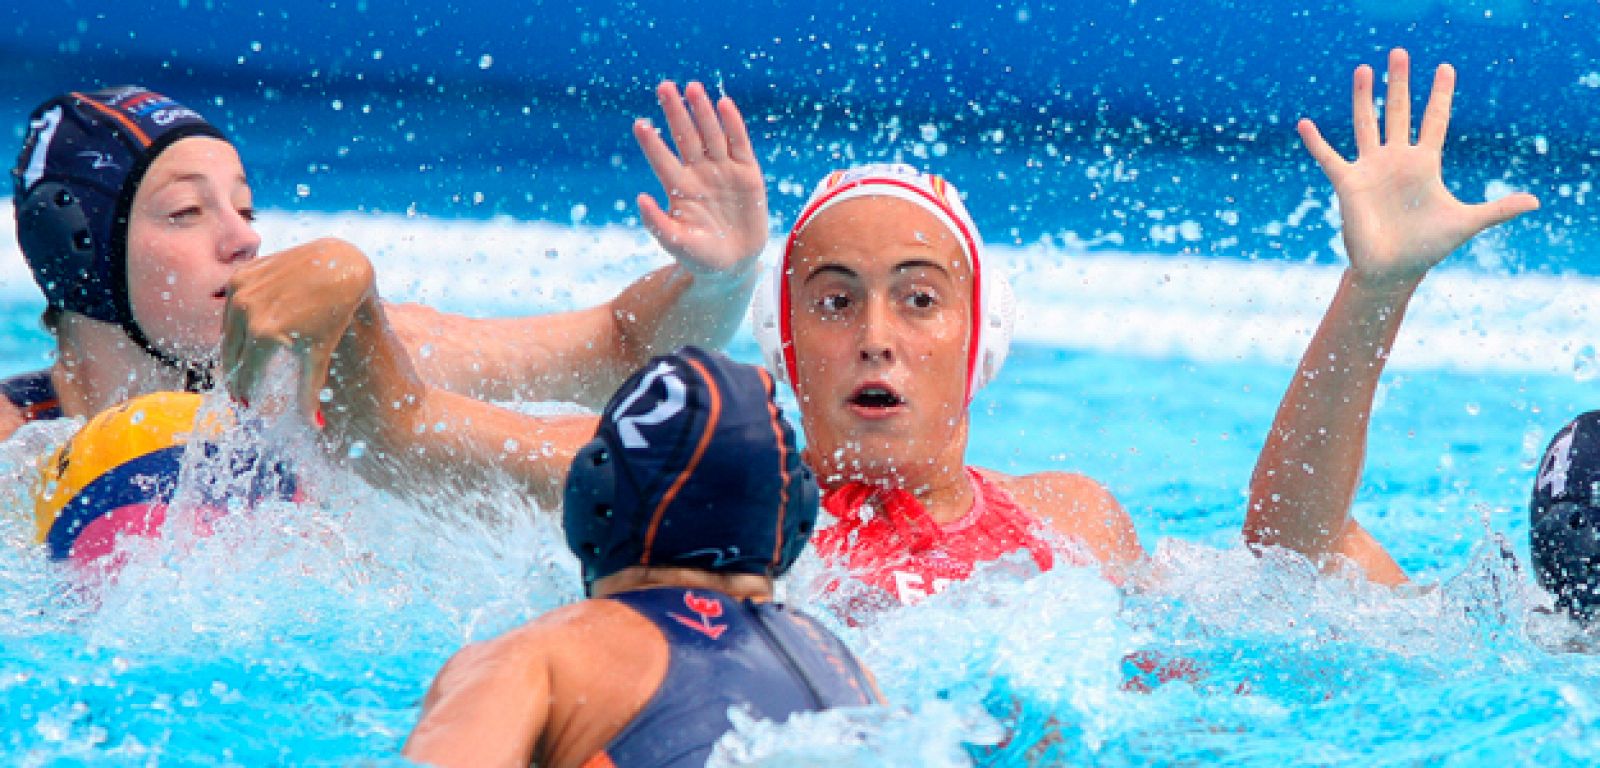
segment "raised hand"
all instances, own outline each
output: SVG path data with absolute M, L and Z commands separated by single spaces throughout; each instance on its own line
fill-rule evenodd
M 1373 94 L 1374 72 L 1366 64 L 1355 69 L 1353 87 L 1353 120 L 1358 159 L 1348 162 L 1331 148 L 1310 119 L 1301 119 L 1297 128 L 1307 148 L 1335 187 L 1342 213 L 1344 242 L 1356 277 L 1375 285 L 1415 283 L 1431 268 L 1479 232 L 1539 207 L 1536 197 L 1521 192 L 1485 204 L 1463 204 L 1444 185 L 1441 168 L 1442 149 L 1448 129 L 1455 81 L 1455 70 L 1448 64 L 1439 65 L 1415 144 L 1412 140 L 1408 53 L 1399 47 L 1390 52 L 1383 135 L 1381 139 Z
M 678 153 L 674 154 L 648 120 L 638 119 L 633 126 L 634 135 L 665 191 L 668 207 L 665 211 L 650 195 L 640 194 L 637 200 L 643 223 L 656 239 L 683 266 L 696 273 L 724 272 L 754 264 L 768 238 L 768 209 L 764 182 L 742 117 L 731 99 L 723 97 L 714 106 L 702 83 L 690 82 L 681 97 L 676 85 L 669 81 L 660 84 L 656 92 Z

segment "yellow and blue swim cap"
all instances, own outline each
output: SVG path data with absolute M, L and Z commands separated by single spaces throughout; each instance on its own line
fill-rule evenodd
M 162 392 L 136 398 L 96 415 L 48 460 L 35 493 L 36 540 L 48 547 L 50 558 L 86 565 L 113 553 L 122 536 L 158 537 L 177 488 L 186 446 L 197 439 L 208 453 L 215 452 L 215 441 L 227 426 L 222 418 L 201 416 L 202 396 L 190 393 Z M 251 487 L 252 500 L 267 497 L 286 499 L 294 497 L 293 482 L 281 472 L 272 472 L 266 487 Z M 226 499 L 202 498 L 202 504 L 226 509 Z

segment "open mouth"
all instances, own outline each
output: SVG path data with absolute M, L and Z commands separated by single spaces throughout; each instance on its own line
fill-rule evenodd
M 888 385 L 879 383 L 868 383 L 857 388 L 848 399 L 849 404 L 858 408 L 876 411 L 894 408 L 905 404 L 904 399 Z

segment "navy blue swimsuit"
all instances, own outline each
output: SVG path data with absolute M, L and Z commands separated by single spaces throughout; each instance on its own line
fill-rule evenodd
M 63 416 L 57 395 L 52 382 L 50 368 L 39 371 L 17 375 L 0 381 L 0 393 L 18 409 L 26 422 L 58 419 Z
M 704 766 L 716 741 L 732 727 L 726 711 L 731 707 L 744 707 L 753 717 L 782 721 L 793 713 L 879 704 L 865 671 L 841 641 L 804 614 L 775 604 L 740 601 L 714 591 L 677 588 L 659 588 L 622 593 L 606 598 L 626 605 L 655 624 L 665 634 L 670 652 L 666 677 L 642 711 L 588 765 L 605 765 L 605 757 L 618 767 Z

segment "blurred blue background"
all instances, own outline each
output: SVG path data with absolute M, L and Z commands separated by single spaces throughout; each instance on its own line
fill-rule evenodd
M 1545 199 L 1545 211 L 1516 225 L 1508 248 L 1477 266 L 1494 270 L 1596 271 L 1584 244 L 1600 228 L 1587 200 L 1600 148 L 1588 140 L 1600 130 L 1600 5 L 1590 0 L 1358 0 L 1335 7 L 1227 0 L 1007 3 L 700 2 L 695 4 L 434 2 L 418 0 L 292 0 L 270 4 L 183 0 L 113 4 L 72 0 L 50 4 L 12 3 L 0 13 L 0 112 L 15 139 L 31 106 L 55 91 L 124 82 L 142 82 L 201 109 L 237 136 L 265 207 L 410 211 L 437 216 L 509 215 L 567 222 L 628 220 L 634 194 L 653 185 L 626 129 L 632 118 L 655 113 L 651 87 L 659 78 L 703 78 L 738 99 L 751 120 L 778 199 L 773 212 L 788 217 L 812 182 L 834 164 L 895 157 L 942 170 L 965 189 L 990 240 L 1083 242 L 1132 250 L 1334 262 L 1325 221 L 1284 221 L 1306 199 L 1326 201 L 1330 191 L 1299 147 L 1292 126 L 1301 115 L 1316 118 L 1335 145 L 1348 148 L 1348 75 L 1357 63 L 1381 64 L 1391 45 L 1411 48 L 1419 76 L 1448 59 L 1461 73 L 1446 175 L 1465 200 L 1509 187 L 1529 189 Z

